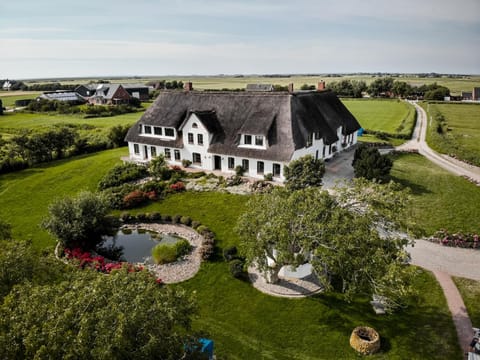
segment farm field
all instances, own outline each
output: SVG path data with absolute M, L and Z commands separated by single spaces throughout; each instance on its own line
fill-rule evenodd
M 194 321 L 194 328 L 205 332 L 215 340 L 217 357 L 233 359 L 257 358 L 276 359 L 300 358 L 305 359 L 330 358 L 355 359 L 359 357 L 349 346 L 348 339 L 353 328 L 359 324 L 370 325 L 377 329 L 383 338 L 383 352 L 371 359 L 394 358 L 455 358 L 460 356 L 453 324 L 440 288 L 429 273 L 420 270 L 417 285 L 419 296 L 411 301 L 412 306 L 391 316 L 379 317 L 374 315 L 367 299 L 360 299 L 348 304 L 339 295 L 319 295 L 305 299 L 283 299 L 265 295 L 256 290 L 247 282 L 231 278 L 227 264 L 218 256 L 216 261 L 203 264 L 199 273 L 192 279 L 177 286 L 196 292 L 200 314 Z M 48 205 L 54 198 L 76 193 L 82 189 L 95 189 L 98 181 L 107 170 L 119 162 L 119 158 L 127 149 L 123 148 L 56 162 L 0 177 L 0 217 L 13 224 L 15 239 L 31 239 L 37 249 L 53 249 L 53 239 L 45 232 L 39 229 L 38 224 L 45 215 Z M 233 230 L 238 216 L 245 208 L 247 196 L 218 193 L 201 193 L 188 192 L 169 196 L 161 202 L 155 202 L 131 212 L 159 211 L 164 214 L 176 214 L 187 215 L 211 228 L 217 235 L 219 251 L 226 246 L 237 244 L 238 238 Z
M 471 163 L 480 166 L 480 104 L 473 104 L 445 103 L 443 104 L 437 103 L 422 104 L 428 113 L 429 119 L 429 129 L 427 133 L 427 142 L 433 149 L 441 153 L 452 155 Z M 440 118 L 443 122 L 443 129 L 442 134 L 438 134 L 438 122 L 435 120 Z
M 14 107 L 15 103 L 16 100 L 33 99 L 37 97 L 37 96 L 41 94 L 40 92 L 18 91 L 14 91 L 10 92 L 0 92 L 0 98 L 2 101 L 3 107 L 8 108 L 6 109 Z
M 144 83 L 149 81 L 160 80 L 170 81 L 174 80 L 186 82 L 191 80 L 195 89 L 221 89 L 226 88 L 230 89 L 245 88 L 248 83 L 258 83 L 277 84 L 285 86 L 292 82 L 297 90 L 304 84 L 315 85 L 321 80 L 325 80 L 327 84 L 334 81 L 338 81 L 346 79 L 364 81 L 368 84 L 377 78 L 377 76 L 371 75 L 360 75 L 348 74 L 330 77 L 325 74 L 317 75 L 274 75 L 270 76 L 252 75 L 223 75 L 201 76 L 154 76 L 144 77 L 140 76 L 132 77 L 101 78 L 115 83 Z M 476 75 L 469 75 L 462 78 L 451 78 L 447 77 L 433 78 L 418 77 L 413 75 L 406 74 L 394 78 L 395 80 L 404 81 L 412 85 L 419 86 L 425 84 L 431 84 L 435 82 L 441 85 L 448 87 L 454 95 L 459 95 L 462 91 L 471 91 L 473 87 L 480 87 L 480 76 Z M 68 84 L 87 83 L 91 81 L 99 80 L 99 78 L 80 78 L 78 79 L 51 79 L 24 81 L 28 84 L 43 83 L 51 81 L 59 81 L 63 84 Z
M 412 105 L 400 100 L 381 100 L 359 99 L 342 99 L 343 103 L 356 118 L 364 129 L 369 130 L 378 131 L 394 135 L 399 135 L 410 136 L 413 127 L 415 123 L 415 111 Z

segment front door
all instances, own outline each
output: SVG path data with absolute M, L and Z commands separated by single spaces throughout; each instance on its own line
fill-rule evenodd
M 221 157 L 217 155 L 214 155 L 214 170 L 221 170 Z

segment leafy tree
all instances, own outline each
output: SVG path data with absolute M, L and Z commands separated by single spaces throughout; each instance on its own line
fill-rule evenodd
M 377 148 L 371 147 L 365 144 L 361 144 L 355 151 L 352 165 L 354 169 L 355 177 L 362 177 L 369 180 L 376 180 L 380 182 L 385 182 L 389 180 L 390 173 L 393 163 L 389 156 L 380 154 Z
M 115 234 L 118 227 L 113 218 L 107 215 L 109 210 L 106 200 L 100 195 L 85 191 L 80 193 L 75 197 L 66 197 L 57 200 L 50 204 L 48 210 L 50 215 L 42 221 L 42 226 L 58 239 L 64 247 L 69 248 L 79 247 L 85 250 L 94 249 L 98 244 L 102 242 L 102 236 Z
M 443 101 L 446 96 L 447 98 L 450 94 L 450 90 L 448 88 L 441 86 L 440 86 L 436 88 L 425 92 L 424 97 L 425 100 L 438 100 Z
M 369 85 L 367 90 L 370 95 L 374 97 L 377 97 L 387 92 L 392 91 L 393 83 L 394 79 L 390 77 L 384 78 L 386 77 L 382 77 L 375 80 Z
M 315 85 L 313 85 L 303 84 L 300 88 L 300 90 L 315 90 Z
M 162 153 L 156 157 L 151 160 L 149 166 L 148 170 L 151 174 L 151 175 L 161 179 L 166 180 L 170 178 L 171 176 L 171 172 L 165 159 Z
M 107 276 L 89 271 L 77 271 L 72 275 L 70 280 L 46 286 L 37 286 L 29 284 L 14 289 L 6 298 L 0 309 L 0 355 L 2 359 L 26 358 L 45 359 L 181 359 L 187 349 L 194 349 L 196 344 L 191 334 L 191 316 L 197 311 L 193 298 L 183 290 L 169 287 L 159 287 L 154 278 L 146 272 L 128 273 L 127 269 L 122 269 Z
M 131 126 L 125 125 L 127 126 L 118 125 L 113 127 L 112 127 L 107 135 L 108 139 L 114 148 L 125 146 L 126 146 L 125 137 L 130 127 Z
M 333 195 L 315 188 L 310 188 L 294 191 L 286 189 L 275 189 L 269 194 L 257 195 L 250 200 L 247 206 L 249 210 L 240 217 L 236 229 L 240 237 L 240 249 L 249 264 L 255 263 L 269 282 L 277 282 L 279 269 L 285 265 L 298 266 L 308 261 L 312 264 L 321 283 L 327 291 L 338 290 L 344 293 L 349 300 L 356 295 L 375 294 L 386 296 L 392 309 L 401 304 L 406 295 L 412 293 L 411 282 L 415 270 L 404 264 L 408 256 L 404 250 L 407 240 L 398 239 L 393 231 L 407 224 L 406 207 L 409 197 L 393 183 L 382 185 L 357 178 L 350 186 L 338 187 Z M 340 286 L 334 287 L 337 282 Z
M 332 82 L 327 85 L 327 88 L 335 92 L 337 95 L 345 97 L 353 97 L 358 98 L 362 97 L 362 93 L 367 89 L 367 85 L 364 81 L 350 80 L 342 80 L 338 82 Z
M 395 96 L 405 97 L 411 94 L 412 92 L 412 88 L 408 83 L 400 81 L 395 81 L 393 84 L 392 88 L 392 92 L 393 92 Z
M 285 184 L 290 190 L 294 190 L 312 186 L 322 186 L 322 178 L 325 172 L 325 166 L 323 160 L 317 159 L 310 155 L 307 155 L 292 161 L 284 167 Z

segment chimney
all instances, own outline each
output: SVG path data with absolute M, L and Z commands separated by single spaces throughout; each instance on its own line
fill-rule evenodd
M 318 82 L 317 91 L 321 91 L 325 90 L 325 81 L 321 80 L 322 81 Z
M 184 85 L 185 92 L 186 91 L 192 91 L 193 89 L 193 87 L 192 82 L 186 82 Z
M 288 91 L 289 93 L 293 93 L 294 91 L 294 85 L 293 83 L 289 83 L 288 86 Z

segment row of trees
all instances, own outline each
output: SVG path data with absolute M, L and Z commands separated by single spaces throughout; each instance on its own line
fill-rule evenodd
M 71 156 L 94 152 L 111 148 L 121 147 L 126 145 L 124 139 L 129 126 L 118 125 L 111 128 L 105 136 L 99 136 L 84 135 L 79 133 L 76 125 L 65 126 L 55 126 L 43 131 L 24 131 L 6 140 L 0 136 L 0 173 L 5 173 L 23 169 L 38 163 L 46 162 Z

